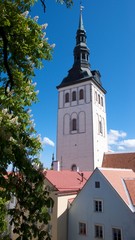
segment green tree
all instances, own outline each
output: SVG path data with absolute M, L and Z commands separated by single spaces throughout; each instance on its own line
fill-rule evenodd
M 0 8 L 1 12 L 0 25 L 0 188 L 4 190 L 0 192 L 0 197 L 9 202 L 11 195 L 16 197 L 16 207 L 8 210 L 11 216 L 11 224 L 14 224 L 14 233 L 18 233 L 16 239 L 20 240 L 31 239 L 34 237 L 38 239 L 51 239 L 45 227 L 50 219 L 47 209 L 53 204 L 53 202 L 44 186 L 44 174 L 41 162 L 39 160 L 39 154 L 42 148 L 41 141 L 34 128 L 34 124 L 31 118 L 30 109 L 32 103 L 37 101 L 37 94 L 33 80 L 35 68 L 42 68 L 42 60 L 51 60 L 54 45 L 50 45 L 44 37 L 47 24 L 39 25 L 37 22 L 37 16 L 33 20 L 29 15 L 29 11 L 31 7 L 35 2 L 34 0 L 0 0 Z M 65 3 L 67 7 L 72 5 L 72 0 L 59 0 L 56 2 Z M 9 165 L 12 169 L 11 173 L 8 173 Z M 40 1 L 45 8 L 45 2 L 40 0 Z
M 6 233 L 7 229 L 7 223 L 6 219 L 7 215 L 6 203 L 5 199 L 1 198 L 0 199 L 0 239 L 4 239 L 5 238 L 6 239 L 7 238 L 8 240 L 8 236 L 6 236 L 4 237 L 5 234 L 2 233 Z

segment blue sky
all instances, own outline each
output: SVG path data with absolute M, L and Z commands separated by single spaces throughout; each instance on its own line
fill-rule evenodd
M 90 62 L 92 70 L 100 70 L 103 87 L 107 90 L 106 99 L 107 123 L 108 138 L 109 144 L 109 149 L 113 151 L 135 151 L 135 99 L 135 26 L 135 0 L 83 0 L 82 5 L 84 6 L 83 13 L 83 19 L 84 25 L 87 35 L 87 44 L 90 49 Z M 31 107 L 38 134 L 41 134 L 41 138 L 44 139 L 43 151 L 41 154 L 41 160 L 45 167 L 50 167 L 51 160 L 53 152 L 56 158 L 56 144 L 57 122 L 57 106 L 58 98 L 56 86 L 59 85 L 62 80 L 67 74 L 68 70 L 72 67 L 73 61 L 73 50 L 75 46 L 75 38 L 79 20 L 79 1 L 75 0 L 72 9 L 67 9 L 65 5 L 56 4 L 55 0 L 46 1 L 47 8 L 45 14 L 39 2 L 32 10 L 31 15 L 33 17 L 37 15 L 39 16 L 39 24 L 48 23 L 48 26 L 46 30 L 46 37 L 49 38 L 48 42 L 56 45 L 53 55 L 53 58 L 50 62 L 44 61 L 44 68 L 40 70 L 36 70 L 36 76 L 34 80 L 37 82 L 37 88 L 39 91 L 39 102 Z

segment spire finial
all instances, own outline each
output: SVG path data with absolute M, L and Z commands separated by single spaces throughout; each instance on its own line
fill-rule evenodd
M 82 4 L 82 1 L 80 1 L 80 12 L 81 14 L 84 7 Z
M 82 1 L 80 1 L 80 14 L 79 27 L 80 30 L 84 30 L 83 22 L 82 15 L 82 11 L 84 7 L 82 5 Z

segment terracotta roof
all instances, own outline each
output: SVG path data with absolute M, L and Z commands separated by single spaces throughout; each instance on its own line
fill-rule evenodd
M 88 171 L 82 172 L 78 172 L 67 170 L 58 171 L 52 170 L 48 170 L 46 171 L 45 172 L 45 178 L 60 192 L 72 192 L 79 191 L 84 185 L 92 173 L 93 172 Z
M 130 207 L 129 197 L 128 194 L 133 197 L 133 200 L 135 200 L 135 188 L 134 189 L 133 191 L 133 186 L 135 187 L 135 182 L 131 184 L 129 184 L 128 188 L 126 184 L 127 190 L 126 192 L 126 190 L 124 182 L 128 180 L 126 179 L 135 179 L 135 172 L 133 170 L 129 169 L 119 169 L 101 168 L 99 169 L 101 172 L 109 182 L 116 191 L 127 205 Z
M 135 206 L 135 179 L 127 179 L 126 181 L 125 179 L 125 184 L 127 188 L 129 195 L 133 205 Z
M 131 170 L 135 171 L 135 152 L 132 152 L 128 153 L 105 153 L 103 159 L 102 167 L 109 168 L 116 168 L 133 169 Z

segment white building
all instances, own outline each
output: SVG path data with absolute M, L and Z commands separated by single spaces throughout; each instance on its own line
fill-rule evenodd
M 67 231 L 68 223 L 67 225 L 68 217 L 68 201 L 75 198 L 78 193 L 84 185 L 88 179 L 92 172 L 82 172 L 82 173 L 71 171 L 66 170 L 60 171 L 49 170 L 45 172 L 45 183 L 46 189 L 50 192 L 50 196 L 53 200 L 54 201 L 54 205 L 52 209 L 48 209 L 51 216 L 51 220 L 48 225 L 48 230 L 51 236 L 51 240 L 67 240 L 67 235 L 68 237 Z
M 106 92 L 102 85 L 99 71 L 94 70 L 94 71 L 91 70 L 89 62 L 89 50 L 86 43 L 86 32 L 83 25 L 82 15 L 82 11 L 80 11 L 79 25 L 76 36 L 76 45 L 74 49 L 74 62 L 73 67 L 69 70 L 67 78 L 66 76 L 58 87 L 57 85 L 58 93 L 58 116 L 57 139 L 57 148 L 56 161 L 60 163 L 60 168 L 63 169 L 77 170 L 79 168 L 80 171 L 92 170 L 102 165 L 103 154 L 107 151 L 107 136 L 105 98 L 105 94 Z
M 135 240 L 135 174 L 132 170 L 116 169 L 106 169 L 102 168 L 100 169 L 96 168 L 91 176 L 80 192 L 70 206 L 68 216 L 68 240 L 93 240 L 97 239 L 116 240 Z

